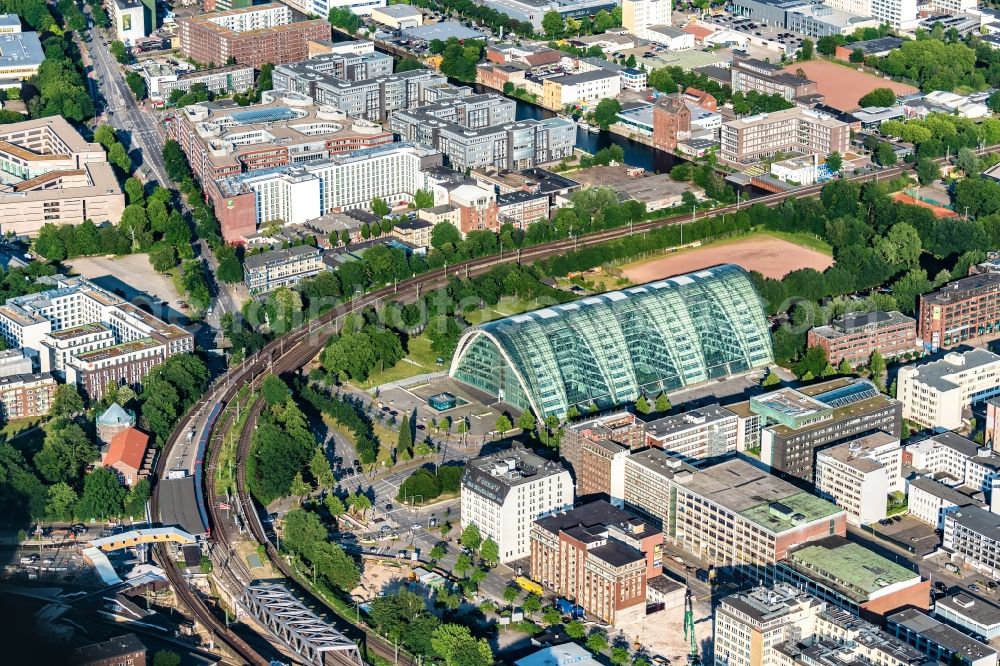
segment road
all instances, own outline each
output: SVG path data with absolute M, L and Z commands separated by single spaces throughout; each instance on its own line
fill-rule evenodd
M 129 138 L 133 164 L 141 165 L 136 172 L 146 183 L 157 183 L 167 188 L 176 190 L 176 185 L 168 176 L 162 153 L 165 142 L 164 128 L 155 113 L 136 102 L 126 82 L 120 66 L 111 54 L 107 44 L 110 36 L 94 28 L 90 42 L 84 42 L 77 37 L 86 68 L 89 64 L 94 75 L 88 79 L 92 97 L 101 114 L 99 118 L 116 129 L 120 134 Z M 208 320 L 216 329 L 223 314 L 239 312 L 241 300 L 235 288 L 230 285 L 216 283 L 216 297 Z M 213 277 L 219 263 L 205 241 L 199 239 L 195 246 L 200 256 L 207 260 Z M 192 210 L 181 200 L 182 211 L 190 218 Z

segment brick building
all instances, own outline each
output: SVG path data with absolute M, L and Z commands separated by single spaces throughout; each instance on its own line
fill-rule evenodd
M 832 152 L 847 153 L 850 146 L 850 125 L 831 116 L 809 109 L 795 108 L 749 116 L 723 123 L 720 134 L 720 159 L 729 163 L 744 164 L 756 162 L 781 152 L 795 151 L 826 156 Z
M 785 71 L 782 67 L 755 59 L 734 59 L 731 70 L 731 84 L 733 92 L 743 92 L 756 91 L 765 95 L 777 94 L 789 101 L 802 97 L 816 95 L 818 91 L 817 83 L 806 78 Z
M 953 346 L 975 337 L 992 334 L 1000 327 L 1000 274 L 989 273 L 970 276 L 948 283 L 937 291 L 919 296 L 919 308 L 918 335 L 927 349 L 933 350 Z
M 531 527 L 531 576 L 558 594 L 580 605 L 588 612 L 613 625 L 640 619 L 645 616 L 647 580 L 661 574 L 663 533 L 602 499 L 571 510 L 536 520 Z
M 308 41 L 330 39 L 330 27 L 325 18 L 293 22 L 291 10 L 285 5 L 274 3 L 246 8 L 177 18 L 182 55 L 201 63 L 224 64 L 234 59 L 236 63 L 252 65 L 257 68 L 265 63 L 280 64 L 305 60 L 308 55 Z
M 683 96 L 679 94 L 661 96 L 653 106 L 653 146 L 660 150 L 669 151 L 675 150 L 679 141 L 687 138 L 691 130 L 691 112 Z
M 140 479 L 148 476 L 152 468 L 153 451 L 149 451 L 149 436 L 134 427 L 127 427 L 112 438 L 107 449 L 102 455 L 102 465 L 114 470 L 119 476 L 126 487 L 133 487 Z
M 916 320 L 895 311 L 890 312 L 876 311 L 867 313 L 847 313 L 834 319 L 830 325 L 812 328 L 808 333 L 807 346 L 820 346 L 826 351 L 829 362 L 835 366 L 845 359 L 853 366 L 865 363 L 876 349 L 885 359 L 917 349 Z
M 629 452 L 642 446 L 643 436 L 635 415 L 628 412 L 619 412 L 567 426 L 561 441 L 560 452 L 575 480 L 577 496 L 582 498 L 591 497 L 605 497 L 617 506 L 621 506 L 624 496 L 624 464 Z
M 126 634 L 102 642 L 81 647 L 75 650 L 71 662 L 79 666 L 146 666 L 146 648 L 135 634 Z
M 31 417 L 47 416 L 54 397 L 57 384 L 52 375 L 46 372 L 41 373 L 13 375 L 0 378 L 0 415 L 4 420 Z

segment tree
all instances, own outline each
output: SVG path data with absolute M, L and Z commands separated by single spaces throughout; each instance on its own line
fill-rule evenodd
M 522 602 L 522 609 L 530 616 L 540 610 L 542 604 L 539 596 L 533 593 L 529 593 Z
M 529 432 L 535 428 L 536 422 L 535 418 L 530 409 L 526 409 L 520 414 L 518 421 L 518 427 L 525 432 Z
M 244 274 L 242 265 L 233 250 L 228 245 L 216 252 L 219 257 L 219 265 L 216 274 L 217 278 L 221 281 L 230 284 L 241 283 L 244 279 Z
M 940 176 L 940 170 L 936 162 L 929 158 L 920 158 L 916 165 L 916 171 L 920 184 L 927 185 L 937 180 Z
M 310 472 L 317 485 L 319 488 L 328 489 L 336 485 L 336 478 L 332 470 L 328 459 L 322 447 L 317 447 L 309 463 Z
M 497 543 L 488 537 L 483 542 L 480 549 L 480 556 L 483 562 L 489 566 L 495 566 L 499 559 L 499 547 Z
M 104 520 L 122 515 L 126 491 L 121 485 L 116 473 L 107 468 L 99 467 L 85 477 L 84 482 L 84 489 L 77 513 L 82 520 Z
M 838 152 L 834 151 L 827 156 L 826 161 L 827 167 L 831 173 L 838 173 L 841 171 L 843 164 L 843 156 Z
M 443 624 L 434 630 L 431 636 L 431 645 L 435 653 L 445 661 L 446 666 L 488 666 L 493 663 L 493 655 L 488 643 L 483 639 L 475 639 L 467 626 L 453 624 Z
M 474 523 L 470 523 L 463 531 L 460 540 L 461 544 L 466 548 L 473 551 L 478 551 L 483 541 L 480 531 Z
M 978 174 L 980 170 L 980 160 L 974 151 L 969 148 L 963 148 L 959 150 L 956 160 L 956 167 L 968 176 Z
M 128 199 L 128 203 L 141 203 L 144 199 L 144 189 L 141 181 L 134 177 L 130 177 L 125 181 L 124 188 Z
M 636 411 L 642 414 L 649 414 L 652 410 L 647 399 L 645 395 L 641 395 L 638 399 L 635 404 Z
M 160 650 L 155 653 L 153 660 L 153 666 L 179 666 L 181 660 L 179 655 L 175 652 L 168 650 Z
M 434 203 L 433 193 L 428 190 L 420 189 L 415 192 L 412 207 L 415 209 L 421 209 L 433 207 Z
M 160 242 L 151 247 L 148 256 L 151 265 L 156 272 L 164 273 L 177 265 L 178 258 L 175 250 L 173 246 L 164 242 Z
M 286 383 L 276 375 L 270 374 L 262 381 L 262 394 L 266 403 L 270 407 L 284 403 L 289 399 L 290 391 Z
M 796 57 L 797 61 L 808 61 L 812 59 L 814 55 L 814 44 L 812 40 L 806 37 L 802 42 Z
M 304 480 L 301 472 L 297 472 L 293 478 L 290 487 L 290 494 L 301 499 L 309 495 L 312 491 L 311 485 Z
M 769 369 L 768 373 L 762 382 L 762 386 L 766 387 L 773 386 L 779 384 L 781 380 L 779 376 L 775 373 L 773 369 Z
M 883 376 L 886 371 L 886 364 L 882 356 L 877 349 L 871 353 L 867 366 L 870 378 L 881 388 L 883 385 Z
M 457 228 L 452 224 L 448 222 L 440 222 L 434 226 L 431 232 L 431 244 L 434 249 L 442 250 L 449 245 L 453 248 L 458 246 L 462 239 L 461 234 Z
M 49 412 L 49 416 L 60 417 L 71 417 L 83 412 L 84 408 L 83 400 L 75 385 L 71 384 L 60 384 L 56 388 L 53 400 Z
M 35 465 L 42 477 L 51 482 L 76 483 L 81 476 L 86 466 L 99 458 L 99 452 L 96 446 L 77 423 L 58 421 L 49 426 L 41 448 L 34 458 Z
M 338 518 L 346 512 L 346 508 L 342 500 L 336 495 L 331 492 L 327 494 L 324 500 L 324 504 L 329 512 L 334 518 Z
M 855 63 L 863 63 L 865 59 L 864 51 L 858 48 L 852 51 L 849 57 L 850 62 Z
M 408 415 L 404 414 L 399 429 L 397 444 L 397 454 L 405 452 L 412 457 L 412 450 L 414 445 L 410 422 Z
M 568 637 L 575 640 L 578 640 L 586 634 L 586 626 L 579 620 L 572 620 L 564 625 L 564 629 Z
M 656 411 L 661 412 L 665 412 L 670 410 L 672 406 L 670 401 L 666 393 L 661 393 L 656 397 L 655 404 Z
M 125 515 L 134 518 L 139 518 L 144 517 L 146 505 L 150 498 L 151 494 L 151 487 L 148 478 L 141 478 L 128 492 L 124 501 Z
M 368 496 L 358 491 L 357 491 L 348 498 L 348 504 L 355 513 L 359 513 L 363 516 L 373 506 L 371 501 Z
M 60 482 L 49 487 L 45 509 L 46 516 L 51 520 L 68 522 L 72 520 L 74 516 L 74 512 L 78 499 L 77 494 L 73 488 L 66 483 Z
M 548 37 L 552 38 L 562 33 L 565 29 L 564 19 L 561 14 L 555 11 L 549 11 L 544 14 L 541 24 L 544 32 Z
M 512 585 L 507 585 L 504 589 L 502 595 L 505 602 L 512 605 L 521 595 L 521 589 Z
M 392 211 L 385 200 L 378 197 L 374 197 L 371 202 L 371 211 L 377 216 L 381 218 L 386 216 Z
M 837 368 L 837 374 L 848 375 L 853 373 L 853 368 L 847 358 L 842 359 Z
M 911 267 L 917 264 L 922 251 L 920 236 L 916 229 L 906 222 L 901 222 L 892 226 L 886 237 L 876 241 L 875 249 L 879 255 L 890 265 L 894 267 Z
M 874 152 L 874 159 L 880 166 L 893 166 L 897 161 L 897 157 L 895 152 L 889 143 L 880 141 L 877 146 Z
M 628 649 L 622 646 L 615 646 L 611 652 L 611 662 L 617 666 L 624 666 L 629 663 L 629 654 Z
M 896 101 L 896 95 L 891 89 L 879 87 L 874 89 L 859 99 L 858 103 L 862 108 L 873 107 L 891 107 L 895 105 Z
M 618 114 L 621 110 L 621 106 L 617 98 L 603 98 L 598 104 L 594 112 L 594 117 L 597 123 L 604 129 L 608 129 L 609 125 L 616 123 Z
M 502 414 L 497 417 L 495 428 L 502 435 L 509 431 L 513 428 L 510 418 L 505 415 L 506 414 Z
M 456 561 L 453 567 L 453 572 L 460 577 L 464 576 L 466 572 L 473 568 L 473 564 L 471 559 L 466 553 L 460 553 L 456 559 Z
M 130 173 L 132 169 L 131 161 L 124 147 L 120 143 L 116 143 L 108 150 L 108 161 L 119 168 L 122 173 Z
M 845 38 L 840 35 L 833 35 L 819 38 L 816 45 L 816 50 L 823 55 L 832 56 L 835 54 L 837 47 L 845 43 Z
M 598 629 L 594 629 L 587 637 L 585 644 L 586 648 L 595 654 L 599 654 L 607 650 L 609 644 L 607 635 L 602 631 Z

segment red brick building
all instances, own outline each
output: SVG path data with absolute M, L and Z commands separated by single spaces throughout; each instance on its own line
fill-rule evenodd
M 717 112 L 718 108 L 717 99 L 709 93 L 689 86 L 684 92 L 684 98 L 691 103 L 703 109 L 713 112 Z
M 132 487 L 142 478 L 148 476 L 152 462 L 152 451 L 147 458 L 149 439 L 148 435 L 133 427 L 128 427 L 113 437 L 107 449 L 102 456 L 102 465 L 116 471 L 126 487 Z
M 807 333 L 807 346 L 820 346 L 826 351 L 829 362 L 835 366 L 846 359 L 853 367 L 867 362 L 872 352 L 878 350 L 883 357 L 889 358 L 917 349 L 916 320 L 896 311 L 890 312 L 877 311 L 866 313 L 847 313 L 833 320 L 830 325 L 813 328 Z
M 627 623 L 646 616 L 646 580 L 661 574 L 663 534 L 648 524 L 600 499 L 562 513 L 536 520 L 531 527 L 531 572 L 532 578 L 582 607 L 588 612 L 613 625 Z
M 282 64 L 301 61 L 308 57 L 308 41 L 329 39 L 331 34 L 328 21 L 321 19 L 292 22 L 292 14 L 288 7 L 274 3 L 252 7 L 177 18 L 178 30 L 183 55 L 200 63 L 221 65 L 232 59 L 237 63 L 251 65 L 258 68 L 265 63 Z
M 1000 274 L 979 274 L 953 281 L 934 292 L 919 296 L 918 335 L 925 346 L 931 349 L 954 346 L 977 336 L 994 334 L 1000 327 Z
M 691 113 L 683 96 L 679 94 L 673 94 L 660 97 L 653 106 L 653 143 L 656 148 L 665 151 L 672 151 L 676 149 L 679 140 L 687 137 L 691 130 Z
M 146 657 L 146 648 L 135 634 L 127 634 L 102 642 L 81 647 L 75 650 L 70 663 L 82 666 L 145 666 L 147 662 Z

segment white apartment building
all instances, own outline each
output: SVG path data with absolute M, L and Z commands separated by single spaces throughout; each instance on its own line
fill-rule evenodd
M 1000 513 L 1000 493 L 994 493 L 995 489 L 1000 488 L 1000 454 L 987 447 L 981 447 L 971 440 L 951 432 L 944 432 L 906 446 L 904 450 L 904 463 L 926 474 L 938 475 L 940 479 L 948 479 L 947 484 L 956 487 L 961 486 L 970 492 L 982 492 L 992 511 Z M 927 513 L 929 523 L 933 514 Z
M 288 0 L 287 4 L 307 15 L 314 14 L 324 18 L 328 16 L 330 9 L 339 8 L 347 8 L 357 15 L 370 15 L 373 9 L 377 7 L 386 7 L 388 0 Z
M 965 352 L 950 352 L 943 359 L 916 366 L 907 366 L 900 368 L 897 379 L 897 397 L 903 405 L 902 418 L 910 419 L 927 427 L 955 430 L 961 427 L 963 422 L 963 410 L 988 398 L 1000 393 L 1000 356 L 983 349 L 975 349 Z
M 295 170 L 288 172 L 281 172 L 246 178 L 243 183 L 256 193 L 257 225 L 265 225 L 272 221 L 281 221 L 287 224 L 301 224 L 322 217 L 320 187 L 322 181 L 304 170 Z
M 207 17 L 207 20 L 223 28 L 239 33 L 265 29 L 286 25 L 292 23 L 292 13 L 288 6 L 277 3 L 273 3 L 256 8 L 249 8 L 243 11 L 235 12 L 223 12 Z
M 1000 577 L 1000 515 L 978 507 L 971 506 L 949 513 L 945 519 L 942 546 L 980 571 L 994 578 Z
M 740 420 L 736 413 L 718 405 L 708 405 L 684 413 L 647 422 L 645 426 L 645 443 L 659 448 L 687 462 L 693 462 L 724 455 L 737 450 L 740 431 Z
M 484 538 L 489 537 L 499 545 L 500 562 L 507 562 L 530 555 L 530 525 L 538 518 L 572 508 L 574 500 L 573 483 L 570 474 L 561 464 L 541 458 L 519 444 L 510 449 L 471 460 L 467 463 L 461 486 L 461 526 L 463 530 L 470 524 L 475 524 Z
M 984 507 L 983 503 L 951 487 L 927 477 L 921 477 L 908 482 L 907 503 L 909 514 L 927 524 L 943 530 L 947 515 L 966 506 Z
M 602 69 L 580 73 L 560 76 L 547 79 L 543 82 L 543 103 L 551 109 L 561 109 L 567 105 L 584 105 L 595 104 L 603 99 L 618 97 L 621 93 L 621 76 L 616 72 Z
M 899 439 L 883 432 L 878 432 L 842 444 L 820 450 L 816 455 L 815 485 L 819 494 L 832 500 L 846 511 L 848 522 L 855 525 L 865 525 L 886 518 L 886 498 L 890 492 L 902 491 L 902 480 L 900 475 L 902 450 Z
M 880 23 L 887 23 L 899 30 L 910 30 L 915 28 L 918 22 L 917 9 L 917 0 L 827 0 L 824 4 L 834 9 L 865 17 L 875 18 Z M 975 8 L 975 0 L 944 0 L 958 4 L 972 2 Z
M 139 0 L 108 0 L 107 4 L 108 14 L 115 31 L 116 38 L 127 46 L 131 46 L 140 40 L 147 36 L 145 16 L 146 6 Z
M 671 26 L 671 0 L 622 0 L 622 27 L 638 38 L 653 41 L 657 41 L 647 28 L 653 26 Z

